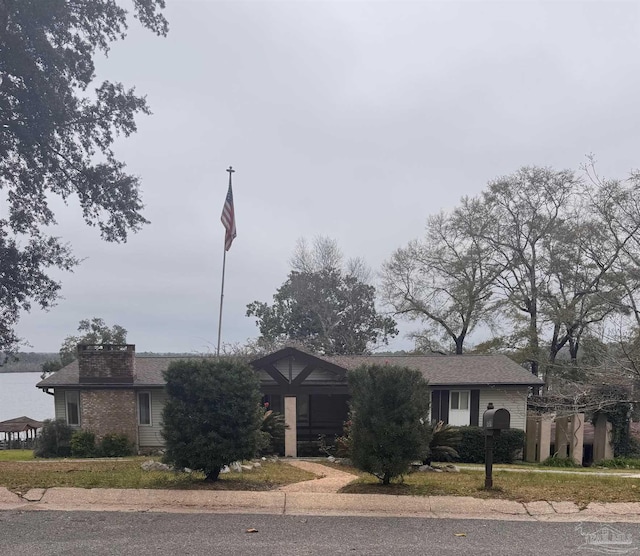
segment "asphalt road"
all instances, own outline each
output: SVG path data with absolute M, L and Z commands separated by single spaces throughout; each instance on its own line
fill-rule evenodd
M 347 517 L 149 513 L 95 512 L 0 511 L 0 556 L 66 555 L 70 556 L 133 555 L 137 556 L 158 555 L 328 555 L 450 555 L 454 554 L 491 555 L 555 555 L 607 553 L 602 547 L 589 543 L 583 533 L 591 533 L 603 528 L 602 524 L 512 522 L 506 521 Z M 629 553 L 640 552 L 640 527 L 636 524 L 612 524 L 615 531 L 631 535 L 631 544 L 617 546 Z

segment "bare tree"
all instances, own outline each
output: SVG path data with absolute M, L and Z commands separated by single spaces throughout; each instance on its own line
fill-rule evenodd
M 384 265 L 382 273 L 382 289 L 385 303 L 394 309 L 395 314 L 422 322 L 426 327 L 425 331 L 413 336 L 430 342 L 430 349 L 441 350 L 441 346 L 433 342 L 433 336 L 454 342 L 456 354 L 463 353 L 465 339 L 481 321 L 488 321 L 492 308 L 493 285 L 503 267 L 494 260 L 485 237 L 489 225 L 481 203 L 464 198 L 462 205 L 450 214 L 441 213 L 428 219 L 425 239 L 411 241 L 407 247 L 398 249 Z
M 483 195 L 483 200 L 491 217 L 492 224 L 483 237 L 491 246 L 495 255 L 504 264 L 504 271 L 498 278 L 499 285 L 512 310 L 511 314 L 517 321 L 519 316 L 525 318 L 525 326 L 523 335 L 526 339 L 527 357 L 532 373 L 538 375 L 542 358 L 541 339 L 540 290 L 547 285 L 549 257 L 545 250 L 545 240 L 556 233 L 563 221 L 562 212 L 575 191 L 578 181 L 572 171 L 556 171 L 549 168 L 533 167 L 523 167 L 515 173 L 498 179 L 490 183 Z

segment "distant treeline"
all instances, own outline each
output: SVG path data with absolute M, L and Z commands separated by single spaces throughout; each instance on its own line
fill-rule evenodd
M 41 372 L 42 364 L 49 360 L 60 357 L 58 353 L 19 352 L 15 355 L 16 359 L 10 358 L 0 366 L 0 373 L 19 372 Z

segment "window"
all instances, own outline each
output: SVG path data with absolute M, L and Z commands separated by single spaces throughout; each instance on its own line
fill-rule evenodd
M 138 421 L 139 425 L 151 425 L 151 396 L 150 392 L 138 392 Z
M 469 391 L 452 391 L 450 394 L 451 403 L 450 401 L 450 408 L 453 410 L 469 410 Z
M 66 391 L 65 394 L 66 418 L 67 424 L 71 426 L 80 426 L 80 408 L 79 391 Z

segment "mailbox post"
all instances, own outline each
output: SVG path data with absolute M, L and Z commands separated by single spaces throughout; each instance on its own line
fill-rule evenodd
M 500 434 L 500 430 L 505 430 L 510 428 L 510 412 L 504 408 L 494 409 L 493 403 L 489 403 L 483 415 L 483 426 L 485 434 L 485 488 L 493 488 L 493 482 L 492 473 L 493 459 L 494 437 Z

